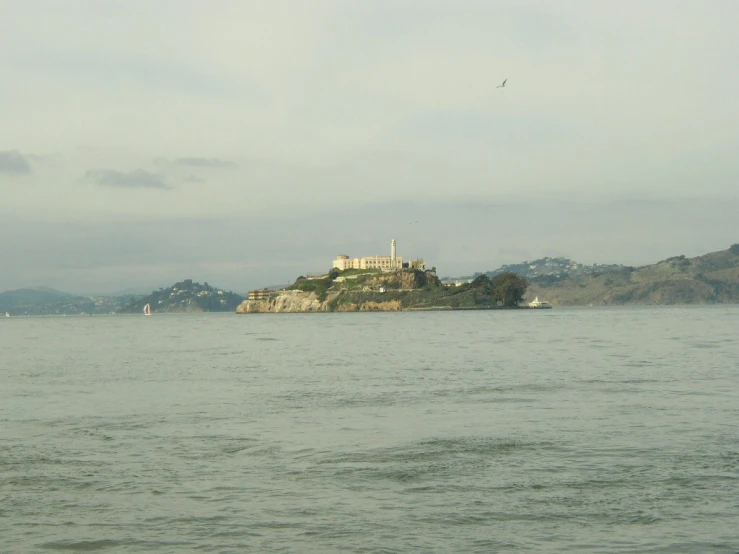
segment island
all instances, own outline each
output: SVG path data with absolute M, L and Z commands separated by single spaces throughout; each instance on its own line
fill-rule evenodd
M 119 309 L 119 313 L 143 313 L 144 307 L 148 305 L 152 312 L 169 313 L 232 312 L 244 299 L 241 295 L 212 286 L 206 282 L 202 284 L 191 279 L 186 279 L 168 287 L 159 289 L 146 296 L 132 298 L 129 302 Z
M 454 286 L 442 284 L 433 270 L 405 269 L 385 272 L 377 269 L 361 270 L 338 270 L 334 268 L 326 274 L 312 277 L 300 277 L 288 288 L 280 290 L 255 290 L 249 292 L 249 297 L 238 306 L 236 312 L 241 314 L 258 313 L 404 311 L 474 309 L 513 309 L 525 307 L 520 305 L 528 283 L 527 279 L 511 273 L 505 273 L 491 278 L 482 274 L 470 282 Z
M 235 312 L 242 314 L 260 313 L 340 312 L 500 309 L 515 309 L 521 307 L 529 280 L 511 272 L 504 272 L 492 277 L 482 274 L 466 282 L 443 285 L 434 268 L 427 269 L 423 258 L 405 260 L 396 254 L 396 241 L 392 239 L 390 256 L 376 256 L 353 258 L 343 254 L 336 258 L 331 269 L 325 274 L 298 277 L 292 285 L 279 290 L 252 290 Z

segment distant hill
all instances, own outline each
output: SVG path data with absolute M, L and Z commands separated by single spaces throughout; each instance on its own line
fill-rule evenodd
M 485 272 L 490 277 L 506 272 L 512 272 L 525 277 L 532 279 L 543 277 L 557 278 L 568 277 L 576 277 L 586 275 L 595 275 L 612 272 L 617 272 L 623 270 L 625 266 L 617 264 L 596 264 L 590 265 L 578 263 L 568 258 L 558 257 L 554 258 L 546 257 L 529 262 L 525 261 L 520 264 L 504 265 L 493 271 Z
M 90 296 L 72 294 L 45 287 L 26 288 L 0 293 L 0 316 L 7 312 L 12 316 L 75 315 L 125 313 L 140 313 L 146 303 L 150 304 L 154 312 L 194 312 L 233 311 L 245 299 L 240 295 L 204 284 L 196 283 L 191 280 L 186 280 L 167 288 L 162 288 L 147 295 L 120 294 L 115 296 L 99 295 Z
M 530 300 L 537 296 L 556 305 L 686 304 L 739 303 L 739 244 L 734 244 L 729 249 L 691 258 L 682 255 L 671 257 L 654 264 L 637 267 L 614 264 L 581 264 L 564 257 L 552 258 L 548 257 L 516 264 L 504 265 L 495 270 L 484 272 L 490 277 L 506 272 L 511 272 L 529 279 L 530 283 L 525 297 Z M 471 276 L 441 278 L 444 283 L 470 281 L 482 273 L 476 273 Z
M 89 312 L 94 309 L 95 303 L 92 299 L 56 290 L 46 287 L 34 287 L 32 288 L 24 288 L 0 293 L 0 313 L 8 313 L 12 315 L 42 315 Z
M 165 312 L 169 313 L 188 312 L 233 312 L 245 298 L 240 295 L 211 286 L 206 282 L 202 284 L 188 279 L 166 288 L 161 288 L 146 296 L 133 298 L 125 305 L 120 308 L 120 313 L 141 313 L 148 302 L 153 312 Z
M 729 249 L 691 258 L 681 255 L 668 258 L 657 263 L 636 268 L 623 266 L 609 271 L 559 275 L 540 275 L 530 278 L 531 283 L 527 291 L 527 298 L 539 297 L 557 305 L 629 305 L 739 303 L 739 243 Z
M 77 296 L 72 294 L 59 291 L 46 287 L 35 287 L 33 288 L 24 288 L 0 293 L 0 310 L 5 311 L 54 302 L 56 302 Z
M 568 258 L 560 257 L 545 257 L 536 260 L 504 265 L 497 269 L 484 272 L 489 277 L 493 277 L 502 273 L 511 272 L 529 279 L 544 277 L 554 280 L 585 275 L 595 275 L 623 270 L 626 266 L 615 264 L 596 264 L 590 265 L 578 263 Z M 476 272 L 474 275 L 454 278 L 444 277 L 441 281 L 468 281 L 482 274 Z
M 11 315 L 74 315 L 112 313 L 120 308 L 121 304 L 128 301 L 128 297 L 88 296 L 78 295 L 59 291 L 46 287 L 37 287 L 33 288 L 26 288 L 0 293 L 0 314 L 7 312 Z

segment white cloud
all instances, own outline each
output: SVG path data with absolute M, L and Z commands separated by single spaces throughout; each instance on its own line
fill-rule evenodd
M 90 170 L 85 173 L 86 178 L 101 186 L 115 187 L 120 188 L 153 188 L 166 189 L 170 188 L 161 175 L 154 174 L 142 169 L 138 169 L 129 173 L 108 169 L 100 169 L 96 170 Z
M 234 168 L 238 165 L 231 161 L 214 158 L 192 157 L 176 158 L 171 163 L 178 166 L 205 168 Z

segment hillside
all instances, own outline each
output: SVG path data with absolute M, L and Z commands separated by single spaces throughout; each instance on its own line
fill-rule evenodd
M 240 295 L 211 286 L 206 281 L 203 285 L 188 279 L 166 288 L 161 288 L 146 296 L 134 298 L 120 309 L 120 313 L 141 313 L 147 303 L 151 306 L 152 312 L 180 313 L 185 312 L 232 312 L 245 299 Z
M 39 287 L 35 288 L 26 288 L 0 293 L 0 314 L 8 313 L 15 316 L 42 315 L 73 315 L 111 313 L 118 309 L 124 301 L 128 301 L 128 298 L 119 298 L 104 296 L 82 296 L 59 291 L 46 287 Z
M 739 303 L 739 245 L 734 245 L 729 249 L 687 259 L 684 255 L 672 257 L 654 264 L 636 268 L 626 267 L 610 272 L 559 276 L 545 276 L 533 277 L 526 298 L 541 297 L 556 305 L 634 305 Z
M 511 272 L 529 279 L 544 277 L 551 279 L 559 279 L 567 277 L 574 277 L 584 275 L 595 275 L 604 273 L 622 271 L 626 266 L 616 264 L 581 264 L 568 258 L 560 257 L 546 257 L 535 260 L 527 261 L 516 264 L 509 264 L 503 265 L 497 269 L 484 272 L 488 277 L 493 277 L 502 273 Z M 443 277 L 441 282 L 450 283 L 464 281 L 470 281 L 482 273 L 476 273 L 472 276 L 452 277 Z

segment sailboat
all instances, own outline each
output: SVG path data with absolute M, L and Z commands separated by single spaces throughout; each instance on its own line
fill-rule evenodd
M 151 308 L 149 303 L 148 303 L 144 306 L 143 311 L 146 316 L 150 316 L 152 312 L 151 313 Z

